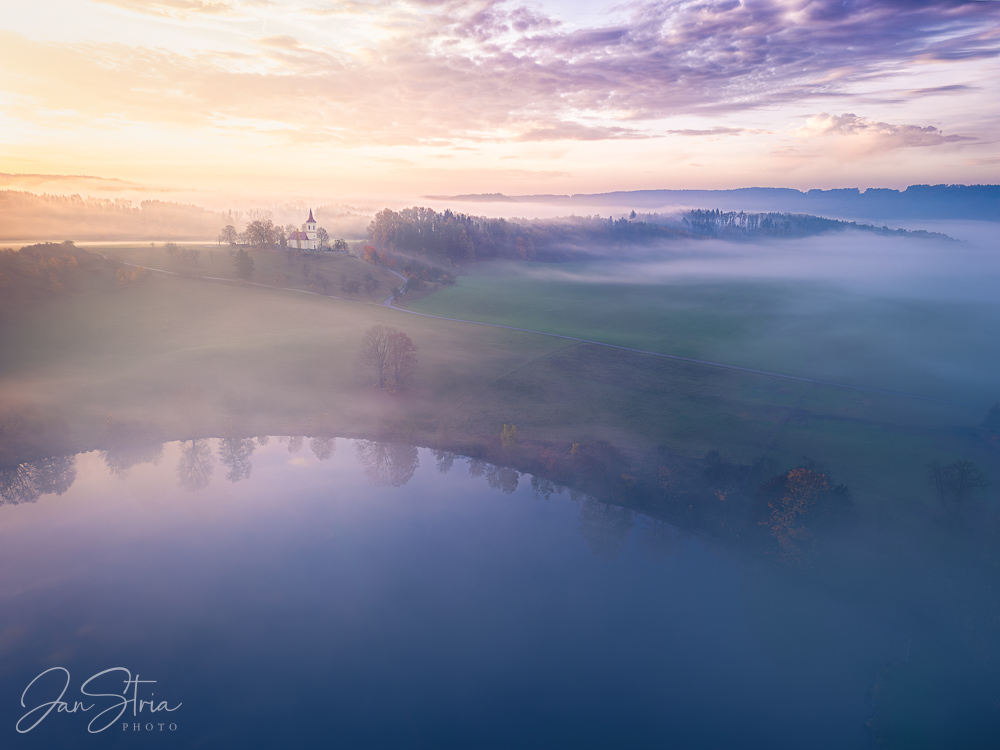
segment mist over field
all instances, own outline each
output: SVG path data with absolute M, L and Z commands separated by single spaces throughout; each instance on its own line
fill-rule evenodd
M 444 750 L 996 750 L 1000 733 L 1000 140 L 1000 3 L 977 0 L 634 0 L 621 4 L 559 0 L 280 0 L 37 0 L 5 3 L 0 25 L 0 749 L 273 750 L 434 748 Z

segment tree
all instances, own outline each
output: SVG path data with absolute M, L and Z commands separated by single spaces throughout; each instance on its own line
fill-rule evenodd
M 380 324 L 370 328 L 366 333 L 362 343 L 362 362 L 374 378 L 379 388 L 394 391 L 400 390 L 406 386 L 412 378 L 416 368 L 416 347 L 408 335 L 390 326 Z
M 403 388 L 411 381 L 416 369 L 417 360 L 416 355 L 417 349 L 408 335 L 400 331 L 393 331 L 390 335 L 389 340 L 390 350 L 389 355 L 393 381 L 393 390 L 398 390 Z
M 314 277 L 314 284 L 319 287 L 323 295 L 329 294 L 328 293 L 333 284 L 331 280 L 323 274 L 317 273 Z
M 379 388 L 384 389 L 388 384 L 391 371 L 390 340 L 396 329 L 381 323 L 368 329 L 362 341 L 362 363 L 374 377 Z
M 373 294 L 380 286 L 380 281 L 370 273 L 366 273 L 364 279 L 364 288 L 367 294 Z
M 277 236 L 280 230 L 274 226 L 270 218 L 264 219 L 258 218 L 249 223 L 245 231 L 247 244 L 258 247 L 272 246 L 277 244 Z
M 237 278 L 248 281 L 253 279 L 254 263 L 253 257 L 242 248 L 240 248 L 235 255 L 233 262 L 235 267 Z
M 230 245 L 236 245 L 238 238 L 238 233 L 234 226 L 228 223 L 221 231 L 219 237 L 219 241 L 227 243 Z
M 317 238 L 320 248 L 327 249 L 329 246 L 329 234 L 325 228 L 319 227 L 317 230 Z
M 501 435 L 501 446 L 505 449 L 511 449 L 515 447 L 518 441 L 516 424 L 512 424 L 508 425 L 504 423 Z
M 341 280 L 341 286 L 340 288 L 342 292 L 352 296 L 360 291 L 361 286 L 360 282 L 353 280 L 349 280 L 346 275 L 342 275 Z
M 927 480 L 945 507 L 957 514 L 961 512 L 964 506 L 977 490 L 987 487 L 989 483 L 986 477 L 973 462 L 966 460 L 959 460 L 945 466 L 936 461 L 930 463 Z
M 347 242 L 343 239 L 336 239 L 332 244 L 332 250 L 339 252 L 348 252 L 348 246 Z
M 172 242 L 168 242 L 163 245 L 169 257 L 173 260 L 175 255 L 179 249 L 179 247 L 176 243 Z

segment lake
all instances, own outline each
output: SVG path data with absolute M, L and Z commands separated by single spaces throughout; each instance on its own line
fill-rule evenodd
M 11 747 L 449 748 L 662 747 L 866 748 L 873 742 L 869 721 L 924 713 L 962 747 L 988 746 L 996 718 L 985 676 L 965 668 L 966 649 L 949 645 L 950 631 L 922 612 L 827 585 L 737 549 L 509 469 L 421 448 L 344 439 L 271 437 L 172 443 L 123 456 L 93 451 L 59 465 L 60 478 L 41 488 L 66 490 L 0 506 L 4 746 Z M 912 667 L 926 680 L 905 678 L 913 696 L 894 688 Z

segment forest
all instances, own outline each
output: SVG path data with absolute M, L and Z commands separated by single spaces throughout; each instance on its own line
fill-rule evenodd
M 893 229 L 808 215 L 783 213 L 723 212 L 719 210 L 691 210 L 680 215 L 651 213 L 639 215 L 633 210 L 628 217 L 575 216 L 552 219 L 493 218 L 453 212 L 449 209 L 439 212 L 429 208 L 414 207 L 397 211 L 387 208 L 377 213 L 368 228 L 368 239 L 379 251 L 423 257 L 436 262 L 456 265 L 498 259 L 554 262 L 580 259 L 594 254 L 595 250 L 689 238 L 722 238 L 736 240 L 807 237 L 851 230 L 886 236 L 946 239 L 939 233 Z

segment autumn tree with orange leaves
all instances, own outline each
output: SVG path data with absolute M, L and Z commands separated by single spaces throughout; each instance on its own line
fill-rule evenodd
M 797 466 L 785 474 L 776 476 L 761 485 L 756 496 L 755 511 L 758 525 L 764 528 L 777 543 L 780 551 L 787 556 L 796 556 L 818 530 L 850 517 L 853 507 L 850 490 L 844 485 L 833 485 L 827 474 L 816 469 L 804 466 Z

